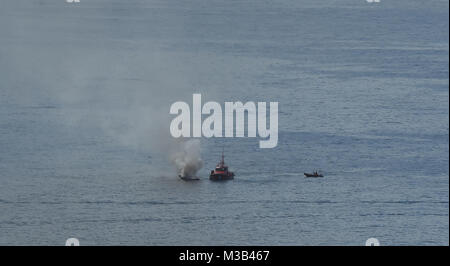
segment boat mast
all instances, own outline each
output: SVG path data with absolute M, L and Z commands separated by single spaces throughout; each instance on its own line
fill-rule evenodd
M 224 148 L 223 146 L 222 153 L 221 164 L 224 165 Z

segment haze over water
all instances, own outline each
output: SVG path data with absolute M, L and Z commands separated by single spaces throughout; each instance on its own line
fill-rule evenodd
M 119 1 L 81 0 L 80 4 L 69 4 L 62 0 L 21 1 L 1 0 L 0 9 L 0 245 L 64 245 L 66 238 L 77 237 L 82 245 L 363 245 L 368 238 L 375 237 L 384 245 L 449 245 L 449 12 L 449 1 L 383 0 L 379 3 L 368 3 L 364 0 L 320 1 L 295 1 L 141 0 Z M 203 167 L 198 174 L 203 180 L 196 182 L 185 182 L 179 179 L 167 151 L 169 141 L 170 105 L 179 100 L 191 102 L 193 93 L 201 93 L 204 101 L 279 101 L 279 141 L 275 149 L 258 149 L 258 138 L 201 139 Z M 209 182 L 208 175 L 220 159 L 223 146 L 225 150 L 225 160 L 236 175 L 235 180 L 224 183 Z M 326 177 L 306 180 L 302 174 L 320 168 Z

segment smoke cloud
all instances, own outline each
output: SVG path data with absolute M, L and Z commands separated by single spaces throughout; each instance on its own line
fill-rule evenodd
M 171 160 L 177 169 L 178 174 L 184 177 L 195 177 L 197 173 L 203 166 L 203 162 L 201 158 L 201 144 L 200 140 L 196 139 L 180 139 L 177 145 L 179 149 L 171 153 Z
M 253 86 L 253 82 L 241 78 L 243 70 L 249 75 L 255 76 L 273 62 L 264 60 L 216 53 L 193 46 L 191 37 L 186 35 L 186 24 L 198 23 L 196 19 L 172 11 L 173 5 L 164 1 L 151 1 L 129 0 L 125 6 L 122 1 L 95 1 L 81 8 L 69 7 L 66 2 L 49 0 L 31 1 L 1 0 L 0 5 L 0 35 L 2 39 L 0 46 L 0 104 L 24 107 L 50 106 L 53 116 L 51 122 L 58 126 L 62 124 L 81 136 L 105 135 L 105 143 L 117 144 L 149 154 L 156 169 L 152 174 L 166 173 L 169 166 L 175 165 L 173 173 L 194 175 L 201 167 L 200 142 L 174 139 L 170 134 L 169 127 L 173 116 L 169 114 L 169 108 L 176 101 L 191 102 L 193 92 L 205 95 L 205 100 L 221 99 L 234 100 L 231 95 L 239 95 L 239 100 L 245 101 L 248 95 L 242 95 L 242 91 Z M 161 10 L 167 10 L 161 17 Z

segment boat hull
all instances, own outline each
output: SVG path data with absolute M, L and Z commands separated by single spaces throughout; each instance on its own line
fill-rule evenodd
M 211 174 L 210 176 L 210 180 L 215 181 L 223 181 L 230 180 L 234 179 L 234 174 L 229 175 L 219 174 Z
M 201 180 L 197 177 L 191 177 L 178 175 L 180 176 L 178 177 L 184 181 L 196 181 Z
M 314 174 L 304 173 L 306 179 L 307 178 L 316 178 L 323 177 L 323 175 L 319 174 Z

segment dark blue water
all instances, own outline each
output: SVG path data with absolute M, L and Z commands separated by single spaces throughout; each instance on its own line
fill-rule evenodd
M 67 238 L 76 237 L 84 245 L 363 245 L 368 238 L 375 237 L 384 245 L 449 245 L 449 24 L 448 1 L 383 1 L 370 4 L 362 0 L 328 1 L 213 1 L 207 0 L 171 1 L 86 1 L 73 5 L 60 1 L 7 1 L 0 2 L 0 245 L 63 245 Z M 198 174 L 203 180 L 191 184 L 179 180 L 169 159 L 169 104 L 181 100 L 189 102 L 195 92 L 201 93 L 205 101 L 279 101 L 279 143 L 275 149 L 258 149 L 258 138 L 201 139 L 203 167 Z M 226 183 L 213 183 L 206 178 L 219 159 L 224 146 L 227 160 L 237 179 Z M 305 179 L 302 173 L 322 168 L 325 179 Z

